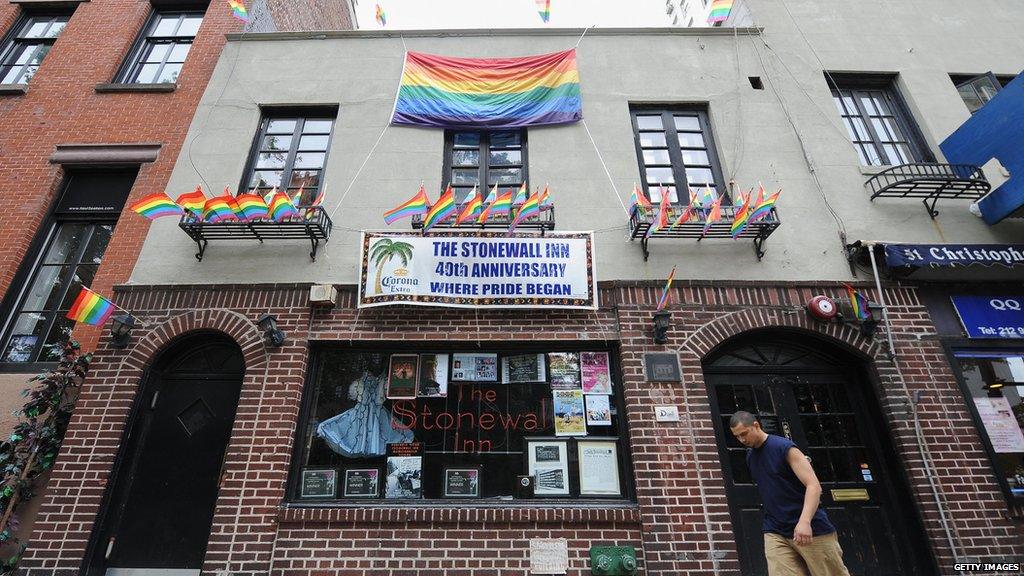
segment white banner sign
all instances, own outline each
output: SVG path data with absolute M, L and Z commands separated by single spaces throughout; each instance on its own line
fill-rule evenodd
M 562 308 L 597 309 L 598 303 L 592 253 L 593 239 L 591 232 L 564 232 L 508 237 L 502 232 L 458 232 L 424 236 L 417 233 L 387 233 L 363 232 L 362 245 L 359 308 L 397 304 L 458 307 L 511 308 Z

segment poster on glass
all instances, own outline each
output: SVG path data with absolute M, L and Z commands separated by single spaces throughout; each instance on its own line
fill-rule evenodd
M 477 467 L 451 467 L 444 469 L 443 479 L 444 485 L 444 497 L 449 498 L 476 498 L 480 497 L 481 468 Z
M 334 469 L 303 469 L 301 477 L 300 498 L 334 498 L 336 490 L 336 481 L 337 471 Z
M 585 394 L 612 394 L 612 384 L 610 371 L 609 354 L 605 352 L 581 352 L 580 359 L 582 378 L 582 386 Z
M 555 423 L 555 436 L 575 436 L 580 435 L 585 436 L 587 433 L 585 417 L 584 396 L 581 390 L 553 390 L 553 400 Z
M 550 385 L 553 390 L 572 390 L 581 389 L 579 358 L 579 353 L 573 352 L 548 353 Z
M 377 498 L 379 494 L 379 470 L 374 468 L 369 469 L 346 469 L 344 473 L 343 496 L 346 498 Z
M 389 444 L 387 448 L 387 475 L 385 481 L 385 498 L 404 498 L 417 499 L 422 497 L 422 444 L 414 442 L 405 444 Z
M 543 354 L 528 354 L 524 355 L 508 356 L 502 358 L 502 383 L 529 383 L 542 382 L 546 381 L 546 374 Z
M 568 441 L 555 439 L 533 439 L 527 438 L 527 474 L 535 477 L 534 496 L 566 496 L 570 494 L 568 470 Z
M 586 413 L 586 424 L 589 426 L 611 426 L 611 414 L 609 396 L 589 394 L 585 395 Z
M 448 354 L 420 354 L 419 359 L 419 376 L 417 393 L 419 397 L 446 397 L 448 386 Z
M 498 374 L 497 354 L 491 353 L 458 353 L 452 355 L 452 381 L 480 382 L 496 382 Z
M 387 399 L 416 399 L 416 390 L 418 359 L 418 355 L 412 354 L 395 354 L 390 357 L 390 362 L 387 392 Z
M 581 439 L 577 441 L 579 468 L 580 496 L 621 496 L 618 467 L 617 441 L 613 438 L 607 439 Z

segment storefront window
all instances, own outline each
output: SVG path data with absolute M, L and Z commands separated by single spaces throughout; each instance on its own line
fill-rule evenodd
M 1024 506 L 1024 402 L 1021 397 L 1024 390 L 1024 350 L 986 352 L 972 350 L 966 351 L 962 350 L 955 353 L 967 388 L 971 396 L 972 407 L 993 457 L 994 466 L 998 475 L 1005 483 L 1004 487 L 1012 504 L 1019 510 Z
M 565 350 L 465 351 L 456 348 L 445 351 L 357 350 L 324 347 L 314 350 L 311 377 L 307 386 L 291 494 L 295 500 L 420 499 L 466 498 L 484 499 L 630 497 L 626 432 L 621 416 L 621 384 L 608 349 Z

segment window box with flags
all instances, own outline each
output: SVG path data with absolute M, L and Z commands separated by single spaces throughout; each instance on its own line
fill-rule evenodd
M 167 216 L 180 216 L 179 226 L 198 246 L 197 259 L 201 261 L 210 240 L 258 240 L 261 244 L 266 240 L 304 239 L 309 241 L 311 246 L 310 258 L 315 261 L 319 243 L 329 241 L 333 221 L 321 205 L 323 192 L 308 206 L 297 205 L 297 201 L 274 188 L 265 196 L 250 193 L 233 196 L 226 188 L 223 195 L 208 199 L 200 187 L 193 192 L 182 194 L 174 201 L 164 193 L 151 194 L 131 206 L 132 210 L 151 220 Z M 301 198 L 301 188 L 295 198 Z
M 431 203 L 423 186 L 414 197 L 384 214 L 385 224 L 390 224 L 404 217 L 411 217 L 412 228 L 421 230 L 425 233 L 434 229 L 476 229 L 507 230 L 510 235 L 518 230 L 538 230 L 542 233 L 555 228 L 555 214 L 548 187 L 536 190 L 531 195 L 525 183 L 517 189 L 510 189 L 502 193 L 496 184 L 485 197 L 475 188 L 467 197 L 466 202 L 460 205 L 455 203 L 453 190 L 449 185 L 436 202 Z
M 630 240 L 640 239 L 645 262 L 649 256 L 648 242 L 654 238 L 686 238 L 695 239 L 699 242 L 706 238 L 713 239 L 752 239 L 756 256 L 760 260 L 765 254 L 764 242 L 780 225 L 776 204 L 782 190 L 768 195 L 761 185 L 756 192 L 737 193 L 735 203 L 730 205 L 708 188 L 699 193 L 690 189 L 689 203 L 673 205 L 669 199 L 669 194 L 663 190 L 658 208 L 654 208 L 643 191 L 634 185 L 629 210 Z

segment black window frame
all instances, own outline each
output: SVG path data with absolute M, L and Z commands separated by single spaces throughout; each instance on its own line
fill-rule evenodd
M 528 129 L 524 128 L 518 129 L 466 130 L 445 130 L 444 139 L 444 154 L 442 166 L 442 186 L 446 186 L 451 183 L 455 194 L 456 204 L 464 203 L 469 192 L 473 187 L 452 184 L 452 176 L 454 167 L 453 156 L 456 149 L 455 140 L 455 135 L 469 133 L 478 134 L 480 138 L 478 146 L 478 184 L 480 192 L 485 199 L 493 185 L 489 184 L 488 173 L 491 167 L 489 161 L 490 155 L 492 134 L 499 133 L 518 132 L 520 141 L 519 148 L 521 155 L 521 164 L 500 165 L 501 168 L 518 167 L 521 171 L 521 180 L 514 184 L 505 184 L 499 185 L 499 190 L 503 187 L 518 189 L 524 183 L 529 183 Z M 498 147 L 498 149 L 514 150 L 516 147 Z
M 323 151 L 324 157 L 323 163 L 319 169 L 319 176 L 317 187 L 311 190 L 305 189 L 300 205 L 309 205 L 320 191 L 324 189 L 328 161 L 337 125 L 338 106 L 311 106 L 310 107 L 264 108 L 249 152 L 247 161 L 237 190 L 238 194 L 248 193 L 254 188 L 251 184 L 256 171 L 260 153 L 268 153 L 268 149 L 261 147 L 272 121 L 280 121 L 297 120 L 292 132 L 284 164 L 280 169 L 282 186 L 277 188 L 292 198 L 289 186 L 295 168 L 294 165 L 305 123 L 311 120 L 331 120 L 331 128 L 328 134 L 326 147 Z M 257 188 L 256 194 L 265 195 L 264 189 Z M 272 187 L 265 188 L 268 192 Z
M 978 80 L 987 79 L 995 86 L 997 92 L 1017 77 L 1010 75 L 997 75 L 990 71 L 985 73 L 973 75 L 967 74 L 960 75 L 954 74 L 950 74 L 950 79 L 963 99 L 962 89 L 969 86 L 973 87 Z M 981 107 L 972 110 L 970 105 L 965 99 L 964 102 L 972 115 Z M 984 95 L 978 92 L 977 88 L 974 89 L 975 94 L 979 96 L 979 100 L 984 99 Z M 982 106 L 989 101 L 987 99 L 982 102 Z
M 590 351 L 607 352 L 615 389 L 610 401 L 617 412 L 619 428 L 615 437 L 619 458 L 619 477 L 621 496 L 578 496 L 578 465 L 574 439 L 608 440 L 603 436 L 551 436 L 551 440 L 567 440 L 571 495 L 562 497 L 543 496 L 525 499 L 474 498 L 463 501 L 476 507 L 513 508 L 533 507 L 556 508 L 599 504 L 603 506 L 636 505 L 635 464 L 630 442 L 630 423 L 626 409 L 623 371 L 619 358 L 621 351 L 618 342 L 596 340 L 571 342 L 502 342 L 479 349 L 472 343 L 453 341 L 424 344 L 397 342 L 382 343 L 365 341 L 321 341 L 309 343 L 310 360 L 303 385 L 298 418 L 293 437 L 294 449 L 290 455 L 289 470 L 284 502 L 287 506 L 296 508 L 311 507 L 352 508 L 410 506 L 429 508 L 451 507 L 452 500 L 443 498 L 400 499 L 383 497 L 383 492 L 376 498 L 346 498 L 342 495 L 331 499 L 304 499 L 300 497 L 303 448 L 311 439 L 311 431 L 306 428 L 316 395 L 313 390 L 319 379 L 324 357 L 320 352 L 330 350 L 358 353 L 398 354 L 449 354 L 473 351 L 498 354 L 499 370 L 502 356 L 537 353 Z M 343 494 L 343 466 L 337 466 L 338 471 L 336 494 Z M 524 434 L 524 438 L 549 438 L 539 433 Z M 525 446 L 523 456 L 523 474 L 527 473 Z M 317 465 L 308 465 L 308 469 L 325 468 Z
M 46 55 L 69 24 L 74 12 L 74 6 L 62 9 L 51 7 L 46 9 L 26 10 L 17 18 L 7 33 L 0 37 L 0 84 L 27 85 L 32 78 L 24 79 L 25 70 L 30 66 L 26 64 L 19 65 L 7 64 L 7 60 L 16 52 L 19 46 L 27 44 L 43 44 L 48 46 L 46 53 L 36 66 L 36 70 L 42 65 Z M 56 19 L 64 18 L 64 27 L 57 36 L 50 38 L 21 36 L 30 27 L 33 20 L 49 18 L 51 27 Z M 8 70 L 18 66 L 23 67 L 18 77 L 23 80 L 16 82 L 2 82 Z
M 177 84 L 177 78 L 172 82 L 156 82 L 144 83 L 138 81 L 150 44 L 171 44 L 172 48 L 165 54 L 155 75 L 154 80 L 159 78 L 177 44 L 186 44 L 190 46 L 189 55 L 196 36 L 150 36 L 155 29 L 160 18 L 172 14 L 177 14 L 179 19 L 178 28 L 186 16 L 199 16 L 205 22 L 206 6 L 201 4 L 182 4 L 178 5 L 154 5 L 148 18 L 115 76 L 115 82 L 121 84 Z M 182 70 L 187 59 L 180 63 Z
M 850 138 L 850 129 L 844 125 L 848 133 L 847 138 L 858 151 L 858 163 L 861 156 L 860 143 L 870 143 L 881 163 L 877 164 L 870 163 L 870 157 L 865 154 L 868 164 L 860 163 L 861 166 L 887 167 L 910 163 L 935 162 L 935 158 L 896 83 L 897 76 L 885 74 L 825 73 L 825 79 L 833 99 L 844 97 L 843 91 L 849 92 L 857 110 L 857 117 L 861 119 L 868 133 L 869 140 L 855 141 Z M 881 92 L 892 114 L 893 120 L 905 140 L 896 142 L 905 143 L 909 151 L 908 162 L 891 162 L 899 158 L 890 158 L 882 145 L 890 142 L 883 141 L 877 133 L 871 121 L 871 115 L 863 105 L 860 98 L 868 92 Z
M 83 172 L 107 172 L 113 175 L 131 176 L 132 187 L 137 178 L 138 165 L 112 166 L 82 167 L 66 173 L 60 187 L 61 193 L 42 221 L 0 304 L 0 373 L 36 373 L 56 367 L 56 361 L 38 360 L 47 336 L 61 314 L 60 303 L 67 298 L 74 272 L 70 273 L 57 302 L 58 308 L 50 312 L 53 316 L 47 322 L 41 334 L 43 341 L 34 344 L 33 355 L 37 360 L 22 362 L 10 362 L 2 360 L 8 345 L 19 314 L 23 313 L 24 300 L 36 279 L 48 251 L 58 237 L 61 224 L 76 224 L 109 225 L 113 228 L 111 238 L 123 206 L 113 206 L 111 210 L 89 211 L 70 211 L 62 208 L 61 203 L 71 185 L 74 175 Z M 74 260 L 77 269 L 92 237 L 93 230 L 77 249 Z M 102 262 L 95 267 L 102 266 Z
M 669 155 L 669 164 L 657 163 L 650 165 L 656 167 L 671 167 L 674 181 L 677 199 L 671 206 L 687 206 L 690 201 L 690 184 L 686 174 L 686 168 L 711 170 L 716 193 L 723 197 L 723 203 L 731 203 L 732 201 L 724 179 L 721 162 L 710 121 L 709 106 L 703 105 L 630 104 L 630 117 L 640 177 L 641 187 L 648 200 L 652 201 L 651 186 L 647 178 L 647 164 L 644 158 L 644 148 L 641 142 L 641 134 L 646 132 L 639 128 L 637 117 L 660 113 L 666 139 L 665 148 Z M 691 150 L 705 152 L 708 158 L 708 164 L 699 164 L 687 165 L 683 159 L 681 146 L 675 121 L 675 116 L 688 116 L 697 118 L 704 147 L 685 147 Z M 693 190 L 699 194 L 702 188 L 698 187 Z

